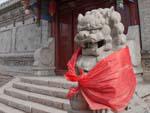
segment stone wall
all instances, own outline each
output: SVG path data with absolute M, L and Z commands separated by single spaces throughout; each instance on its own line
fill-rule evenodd
M 150 0 L 138 0 L 139 4 L 139 9 L 140 19 L 141 29 L 142 43 L 142 48 L 143 52 L 150 52 Z
M 53 45 L 55 41 L 54 40 L 53 38 L 49 36 L 49 25 L 48 21 L 41 20 L 41 26 L 39 27 L 35 24 L 32 15 L 25 15 L 23 9 L 19 0 L 10 0 L 9 2 L 5 3 L 0 6 L 0 68 L 1 72 L 12 74 L 32 74 L 33 69 L 32 68 L 34 61 L 34 54 L 37 49 L 44 47 L 54 50 L 54 46 L 49 45 L 50 42 Z M 49 64 L 49 68 L 54 68 L 54 63 Z M 55 58 L 54 57 L 54 53 L 53 51 L 49 57 Z M 54 59 L 53 61 L 50 62 L 54 62 Z
M 141 33 L 142 49 L 142 59 L 143 71 L 144 69 L 143 75 L 145 79 L 146 80 L 150 80 L 150 68 L 149 64 L 150 60 L 150 0 L 138 0 L 139 6 L 140 22 L 141 29 Z
M 129 47 L 130 51 L 131 58 L 135 73 L 138 74 L 142 73 L 143 71 L 141 63 L 141 54 L 140 39 L 140 32 L 139 34 L 140 29 L 139 31 L 140 26 L 138 25 L 132 25 L 134 26 L 129 26 L 128 28 L 127 39 L 127 43 Z

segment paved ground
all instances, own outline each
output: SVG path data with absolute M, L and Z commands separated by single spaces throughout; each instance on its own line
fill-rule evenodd
M 4 85 L 9 82 L 9 81 L 13 79 L 13 77 L 12 76 L 0 74 L 0 87 Z

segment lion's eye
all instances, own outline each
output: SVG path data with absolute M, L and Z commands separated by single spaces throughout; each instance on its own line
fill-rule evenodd
M 91 33 L 96 33 L 96 30 L 91 30 Z

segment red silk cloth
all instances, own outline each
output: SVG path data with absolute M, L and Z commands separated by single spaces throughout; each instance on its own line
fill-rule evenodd
M 74 88 L 71 88 L 68 94 L 68 98 L 70 98 L 80 91 L 83 96 L 88 104 L 91 110 L 110 109 L 114 111 L 120 111 L 124 110 L 127 106 L 133 95 L 135 90 L 136 84 L 136 77 L 133 71 L 132 65 L 131 61 L 128 46 L 124 48 L 119 50 L 113 53 L 96 64 L 96 65 L 92 70 L 85 74 L 81 68 L 80 71 L 80 75 L 76 75 L 75 67 L 77 59 L 81 52 L 81 49 L 78 49 L 73 55 L 71 59 L 68 63 L 68 71 L 65 75 L 66 79 L 73 82 L 78 82 L 78 87 Z

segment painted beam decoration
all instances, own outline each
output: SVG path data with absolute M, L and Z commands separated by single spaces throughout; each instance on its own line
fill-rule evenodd
M 124 1 L 130 2 L 133 3 L 136 1 L 132 0 L 116 0 L 117 8 L 124 8 Z
M 33 16 L 37 23 L 41 22 L 40 21 L 40 19 L 43 19 L 48 21 L 52 21 L 54 16 L 56 12 L 56 1 L 54 0 L 22 0 L 22 4 L 25 11 L 25 14 L 33 14 Z
M 118 3 L 116 3 L 118 8 L 123 8 L 124 7 L 123 3 L 124 5 L 124 1 L 122 0 L 117 0 L 116 2 Z

